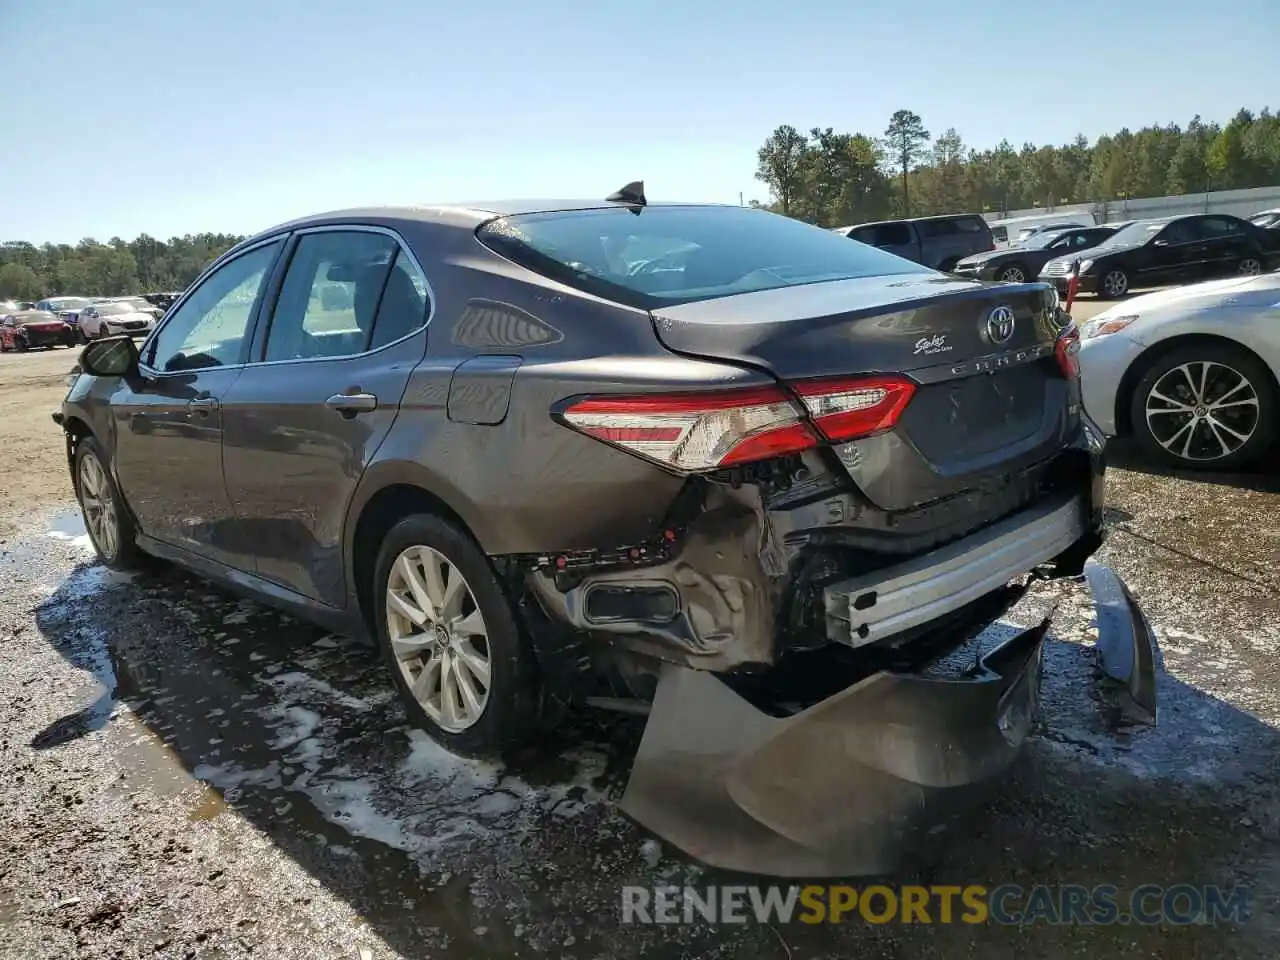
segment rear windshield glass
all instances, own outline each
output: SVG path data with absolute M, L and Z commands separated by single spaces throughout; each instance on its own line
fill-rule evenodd
M 789 286 L 863 277 L 928 273 L 932 271 L 911 261 L 803 222 L 752 208 L 675 206 L 643 208 L 638 214 L 622 208 L 528 214 L 499 219 L 482 227 L 478 236 L 489 248 L 542 275 L 605 298 L 647 309 Z

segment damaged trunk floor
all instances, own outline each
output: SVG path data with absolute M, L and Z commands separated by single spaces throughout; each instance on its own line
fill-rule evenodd
M 988 806 L 940 834 L 930 856 L 892 882 L 936 884 L 1214 884 L 1252 888 L 1252 919 L 1239 928 L 925 926 L 913 924 L 623 926 L 621 887 L 768 882 L 699 868 L 651 839 L 615 809 L 643 721 L 587 713 L 540 747 L 499 766 L 456 760 L 407 725 L 373 649 L 237 600 L 171 568 L 125 579 L 93 565 L 74 518 L 58 518 L 4 545 L 0 566 L 0 956 L 17 958 L 142 957 L 394 958 L 504 956 L 748 958 L 1027 956 L 1274 957 L 1280 950 L 1275 893 L 1280 875 L 1280 702 L 1277 697 L 1280 624 L 1271 584 L 1239 567 L 1273 549 L 1257 529 L 1280 502 L 1274 494 L 1241 495 L 1250 510 L 1223 511 L 1216 486 L 1208 491 L 1218 528 L 1241 531 L 1235 550 L 1174 550 L 1143 519 L 1171 502 L 1160 487 L 1182 482 L 1121 473 L 1125 511 L 1113 514 L 1119 529 L 1099 556 L 1123 574 L 1149 614 L 1163 649 L 1160 725 L 1117 736 L 1093 694 L 1092 602 L 1072 584 L 1052 585 L 1058 611 L 1046 645 L 1040 727 Z M 1184 491 L 1178 509 L 1198 509 Z

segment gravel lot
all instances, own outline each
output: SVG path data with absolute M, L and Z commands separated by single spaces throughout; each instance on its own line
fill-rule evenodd
M 1103 556 L 1125 576 L 1157 628 L 1165 657 L 1160 727 L 1120 736 L 1109 733 L 1089 695 L 1089 609 L 1085 596 L 1066 589 L 1049 655 L 1044 728 L 995 797 L 989 815 L 952 829 L 904 883 L 1248 884 L 1254 916 L 1239 928 L 876 926 L 625 927 L 619 922 L 620 885 L 728 882 L 649 840 L 613 808 L 636 729 L 587 717 L 501 768 L 458 762 L 408 728 L 372 649 L 238 600 L 170 568 L 125 578 L 93 566 L 72 501 L 59 434 L 50 420 L 74 352 L 0 356 L 0 447 L 4 452 L 0 539 L 0 957 L 391 958 L 506 956 L 747 958 L 1159 956 L 1166 959 L 1280 956 L 1280 739 L 1278 570 L 1280 486 L 1275 462 L 1249 476 L 1161 476 L 1117 449 L 1109 492 L 1113 528 Z

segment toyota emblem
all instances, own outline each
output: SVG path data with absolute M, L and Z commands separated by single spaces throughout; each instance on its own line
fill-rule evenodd
M 1013 309 L 1007 305 L 1000 305 L 992 309 L 986 320 L 986 330 L 989 340 L 995 344 L 1003 344 L 1010 340 L 1013 334 L 1015 326 L 1015 315 Z

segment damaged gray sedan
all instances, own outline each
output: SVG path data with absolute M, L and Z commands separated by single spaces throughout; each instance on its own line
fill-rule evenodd
M 348 210 L 288 223 L 241 243 L 208 268 L 140 347 L 124 336 L 90 344 L 57 419 L 91 539 L 104 563 L 127 568 L 147 553 L 172 560 L 314 621 L 375 636 L 408 711 L 440 744 L 465 755 L 495 754 L 528 738 L 567 707 L 611 708 L 649 716 L 621 808 L 688 853 L 716 866 L 781 876 L 883 872 L 951 806 L 1012 761 L 1035 717 L 1047 620 L 996 645 L 951 674 L 936 666 L 1007 612 L 1037 579 L 1087 576 L 1098 604 L 1100 668 L 1134 719 L 1155 720 L 1154 637 L 1121 581 L 1089 559 L 1103 539 L 1103 442 L 1080 405 L 1076 331 L 1046 284 L 983 286 L 768 212 L 737 207 L 650 204 L 634 183 L 603 201 Z

